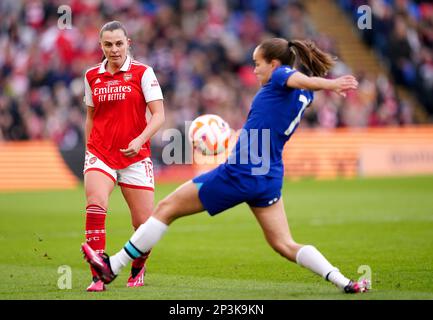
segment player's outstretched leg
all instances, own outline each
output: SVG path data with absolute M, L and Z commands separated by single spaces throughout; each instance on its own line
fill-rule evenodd
M 84 257 L 97 273 L 100 279 L 106 284 L 112 282 L 116 277 L 116 276 L 111 269 L 109 257 L 106 253 L 100 254 L 96 253 L 87 243 L 82 243 L 81 250 L 84 255 Z
M 368 280 L 355 281 L 345 277 L 339 270 L 339 269 L 334 266 L 312 245 L 303 245 L 298 251 L 296 255 L 296 263 L 316 273 L 321 276 L 326 280 L 329 281 L 339 288 L 345 293 L 362 293 L 368 291 L 370 284 Z
M 321 276 L 326 280 L 331 282 L 346 293 L 359 293 L 367 291 L 369 287 L 369 283 L 365 280 L 357 282 L 351 280 L 347 278 L 335 267 L 312 245 L 302 245 L 295 242 L 292 238 L 287 220 L 282 199 L 281 199 L 271 206 L 265 207 L 251 207 L 251 208 L 263 230 L 266 239 L 273 249 L 290 261 L 295 262 L 301 266 L 306 268 Z

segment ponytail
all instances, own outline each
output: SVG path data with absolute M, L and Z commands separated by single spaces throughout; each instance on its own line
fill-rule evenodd
M 322 77 L 326 75 L 330 69 L 334 66 L 336 58 L 325 52 L 324 52 L 317 47 L 313 41 L 309 40 L 302 41 L 300 40 L 293 40 L 288 43 L 289 51 L 293 48 L 296 52 L 303 66 L 307 68 L 314 76 L 318 76 Z
M 261 50 L 263 57 L 268 63 L 275 59 L 279 60 L 284 65 L 293 66 L 297 56 L 301 64 L 311 72 L 313 76 L 318 76 L 322 77 L 325 76 L 335 63 L 336 58 L 321 50 L 310 40 L 293 40 L 288 42 L 287 40 L 280 38 L 274 38 L 263 41 L 259 46 Z

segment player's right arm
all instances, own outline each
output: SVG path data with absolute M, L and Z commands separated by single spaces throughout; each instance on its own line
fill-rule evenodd
M 87 71 L 84 77 L 84 103 L 86 104 L 87 108 L 86 120 L 85 125 L 85 144 L 87 148 L 87 143 L 89 140 L 90 134 L 93 127 L 94 106 L 92 98 L 92 90 L 87 79 Z
M 305 75 L 300 72 L 295 72 L 288 78 L 286 83 L 288 87 L 300 89 L 304 89 L 313 91 L 318 90 L 331 90 L 345 97 L 347 90 L 357 89 L 358 83 L 354 76 L 348 75 L 342 76 L 338 78 L 334 79 L 327 79 L 320 77 L 310 77 Z
M 90 133 L 93 127 L 93 123 L 94 107 L 90 106 L 87 106 L 87 112 L 85 126 L 85 143 L 86 147 L 90 136 Z

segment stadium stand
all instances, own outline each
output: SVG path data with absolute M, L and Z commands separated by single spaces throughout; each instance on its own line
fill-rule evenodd
M 343 13 L 341 9 L 334 0 L 325 0 L 321 1 L 313 0 L 305 3 L 316 27 L 324 34 L 332 38 L 338 50 L 343 61 L 358 74 L 369 74 L 372 79 L 388 78 L 392 79 L 392 75 L 385 61 L 370 47 L 362 41 L 357 20 L 353 21 Z M 414 122 L 419 123 L 423 123 L 428 122 L 428 114 L 425 109 L 416 98 L 409 90 L 401 85 L 394 83 L 395 93 L 397 100 L 401 101 L 401 106 L 408 105 L 412 106 Z M 368 21 L 362 17 L 357 17 L 360 23 L 365 23 Z M 371 18 L 371 27 L 376 28 Z M 360 13 L 367 13 L 361 10 Z M 335 21 L 330 24 L 329 21 Z M 361 1 L 358 6 L 361 6 Z
M 363 38 L 364 42 L 374 49 L 385 63 L 396 83 L 403 86 L 412 91 L 425 108 L 431 119 L 433 115 L 433 5 L 432 1 L 410 0 L 371 0 L 363 2 L 371 6 L 373 29 L 358 30 Z M 357 8 L 361 1 L 351 0 L 338 0 L 337 2 L 355 22 L 359 16 Z

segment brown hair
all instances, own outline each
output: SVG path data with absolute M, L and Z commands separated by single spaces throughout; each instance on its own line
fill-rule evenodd
M 99 35 L 100 40 L 102 37 L 103 32 L 107 31 L 111 31 L 118 30 L 118 29 L 122 30 L 127 38 L 128 38 L 128 35 L 126 29 L 122 23 L 118 21 L 111 21 L 107 23 L 101 28 Z
M 262 55 L 266 62 L 270 63 L 273 59 L 277 59 L 284 65 L 288 65 L 292 67 L 297 56 L 300 60 L 301 64 L 311 72 L 315 76 L 325 76 L 335 63 L 336 58 L 318 48 L 313 41 L 307 40 L 294 40 L 290 41 L 280 38 L 273 38 L 264 41 L 259 45 Z

